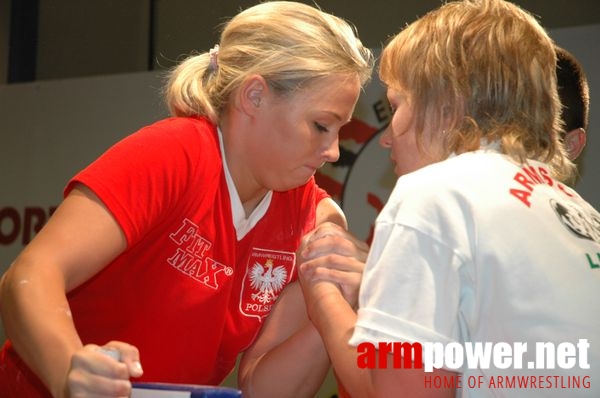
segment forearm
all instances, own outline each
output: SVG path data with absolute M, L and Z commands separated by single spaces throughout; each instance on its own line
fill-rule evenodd
M 353 397 L 368 397 L 373 396 L 373 385 L 370 373 L 365 369 L 360 369 L 357 365 L 357 354 L 356 347 L 350 346 L 348 342 L 353 332 L 356 319 L 356 314 L 341 294 L 330 294 L 316 301 L 311 310 L 311 318 L 322 338 L 329 354 L 330 359 L 338 379 Z
M 246 398 L 266 398 L 271 397 L 286 398 L 314 397 L 316 393 L 322 384 L 330 365 L 329 359 L 320 336 L 309 320 L 305 325 L 283 342 L 266 353 L 251 364 L 246 372 L 247 376 L 240 380 L 240 386 Z
M 0 300 L 4 327 L 15 349 L 23 360 L 40 378 L 56 397 L 62 395 L 72 353 L 82 346 L 75 329 L 64 292 L 64 281 L 61 275 L 52 271 L 52 267 L 38 267 L 34 270 L 27 265 L 27 261 L 22 255 L 7 272 L 2 279 Z

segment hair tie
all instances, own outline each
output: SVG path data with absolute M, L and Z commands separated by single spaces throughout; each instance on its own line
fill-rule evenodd
M 213 47 L 213 48 L 209 50 L 209 56 L 210 60 L 209 61 L 209 66 L 212 71 L 216 71 L 218 68 L 218 62 L 219 46 L 218 44 Z

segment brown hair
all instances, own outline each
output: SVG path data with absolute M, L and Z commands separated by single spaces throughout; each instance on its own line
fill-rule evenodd
M 560 179 L 570 179 L 574 173 L 574 164 L 569 161 L 559 140 L 560 124 L 560 106 L 556 82 L 556 57 L 552 41 L 534 17 L 514 4 L 501 0 L 464 0 L 447 3 L 411 24 L 393 38 L 383 51 L 379 73 L 384 83 L 407 92 L 416 114 L 417 130 L 421 135 L 427 117 L 439 131 L 443 121 L 450 121 L 450 127 L 444 135 L 446 155 L 479 149 L 482 139 L 500 142 L 502 151 L 521 164 L 529 158 L 549 162 L 554 176 Z

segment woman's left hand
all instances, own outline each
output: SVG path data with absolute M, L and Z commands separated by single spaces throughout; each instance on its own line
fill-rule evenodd
M 300 279 L 307 302 L 307 308 L 311 308 L 310 303 L 323 295 L 335 293 L 333 288 L 339 291 L 350 305 L 355 309 L 358 301 L 358 293 L 363 271 L 369 248 L 367 244 L 357 238 L 340 226 L 334 223 L 327 222 L 320 225 L 304 237 L 298 250 L 298 260 L 300 275 Z

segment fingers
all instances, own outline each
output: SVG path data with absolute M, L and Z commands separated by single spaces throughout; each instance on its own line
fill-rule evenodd
M 331 222 L 324 222 L 316 227 L 314 230 L 309 233 L 310 237 L 310 241 L 318 240 L 318 239 L 329 236 L 337 236 L 344 237 L 353 242 L 362 249 L 368 250 L 368 245 L 363 241 L 356 237 L 350 232 L 339 225 Z
M 329 282 L 337 286 L 345 298 L 350 302 L 355 302 L 357 298 L 364 267 L 364 263 L 352 257 L 343 256 L 335 254 L 325 255 L 301 264 L 300 269 L 301 282 L 304 286 L 321 282 Z
M 315 264 L 304 263 L 300 269 L 300 281 L 309 313 L 314 305 L 314 302 L 321 300 L 324 296 L 337 293 L 343 297 L 345 301 L 349 303 L 352 308 L 357 308 L 359 289 L 362 276 L 362 272 L 350 272 L 329 267 L 319 266 Z
M 364 262 L 368 253 L 368 245 L 337 225 L 330 223 L 326 223 L 321 225 L 311 233 L 305 236 L 301 245 L 299 252 L 300 258 L 304 261 L 310 260 L 320 256 L 331 254 L 336 254 L 354 257 L 358 260 Z
M 347 231 L 340 226 L 336 224 L 330 222 L 326 222 L 319 225 L 313 230 L 307 234 L 303 237 L 301 247 L 305 247 L 318 240 L 326 237 L 333 236 L 343 236 L 347 234 L 349 235 Z
M 129 377 L 139 377 L 143 374 L 143 370 L 140 361 L 139 352 L 137 348 L 129 344 L 123 342 L 115 341 L 111 341 L 102 348 L 109 351 L 118 351 L 118 360 L 126 364 L 129 372 Z
M 109 396 L 113 397 L 126 396 L 130 395 L 131 387 L 127 366 L 102 352 L 99 346 L 90 344 L 85 346 L 74 354 L 71 361 L 71 367 L 67 379 L 69 396 L 73 397 L 96 396 Z
M 92 344 L 86 345 L 74 354 L 71 361 L 71 368 L 67 377 L 67 387 L 70 397 L 92 397 L 96 396 L 117 397 L 128 397 L 131 392 L 131 386 L 130 377 L 140 377 L 142 372 L 137 348 L 123 342 L 111 342 L 102 347 Z
M 364 269 L 365 263 L 353 257 L 351 257 L 334 253 L 335 254 L 328 254 L 306 261 L 300 265 L 300 271 L 305 274 L 305 278 L 313 278 L 317 276 L 328 275 L 338 275 L 338 272 L 333 272 L 330 274 L 323 270 L 317 272 L 319 268 L 322 268 L 339 271 L 347 273 L 356 273 L 361 275 Z
M 336 291 L 354 308 L 357 303 L 360 283 L 368 253 L 368 245 L 355 237 L 350 233 L 336 224 L 330 223 L 325 223 L 320 225 L 313 231 L 305 236 L 298 251 L 298 259 L 300 274 L 300 282 L 308 304 L 310 304 L 326 291 L 328 295 Z M 312 308 L 312 304 L 307 307 Z
M 321 281 L 327 281 L 342 286 L 348 285 L 359 286 L 362 275 L 361 271 L 352 272 L 354 271 L 342 270 L 329 267 L 318 266 L 311 267 L 311 264 L 305 263 L 300 271 L 302 271 L 304 280 L 312 282 Z

